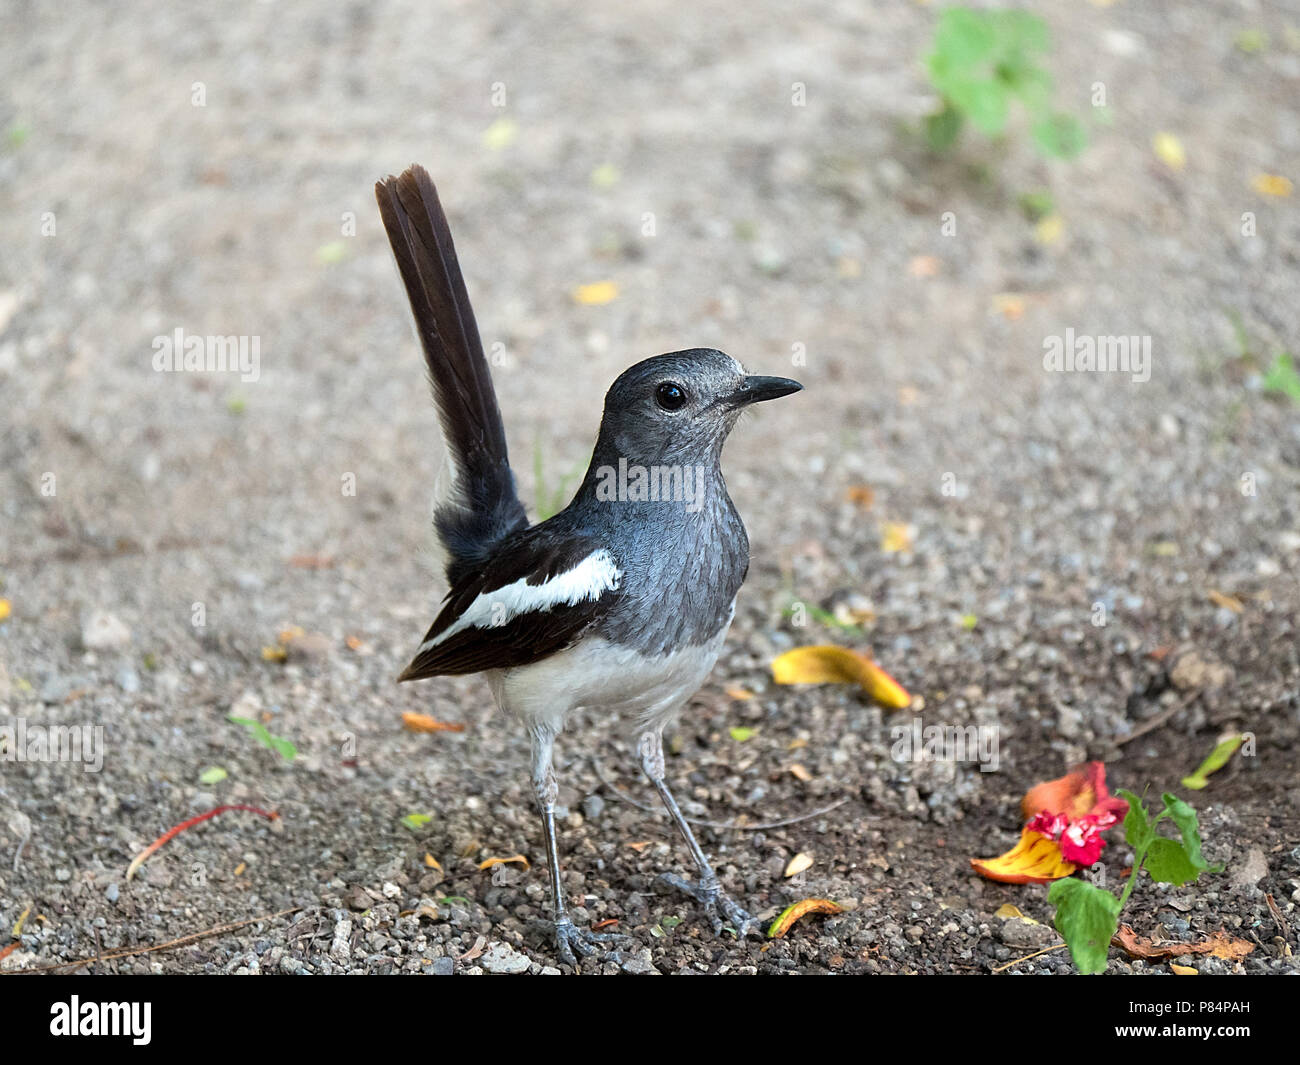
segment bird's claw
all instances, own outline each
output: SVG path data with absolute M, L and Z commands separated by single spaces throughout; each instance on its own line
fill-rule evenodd
M 606 960 L 621 964 L 624 959 L 620 951 L 604 949 L 603 944 L 629 938 L 616 933 L 597 933 L 588 928 L 575 926 L 566 916 L 554 922 L 554 933 L 559 959 L 566 964 L 576 968 L 579 959 L 599 954 Z
M 705 878 L 698 882 L 692 882 L 673 873 L 662 873 L 659 878 L 661 883 L 691 896 L 701 904 L 710 921 L 714 935 L 720 935 L 725 927 L 733 929 L 738 939 L 742 939 L 751 932 L 760 932 L 759 921 L 727 895 L 714 878 Z

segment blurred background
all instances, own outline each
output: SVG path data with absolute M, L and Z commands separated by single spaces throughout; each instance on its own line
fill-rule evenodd
M 764 834 L 715 834 L 733 889 L 764 913 L 810 893 L 861 900 L 855 912 L 759 958 L 754 945 L 648 935 L 670 903 L 648 893 L 652 872 L 680 861 L 667 825 L 619 798 L 601 772 L 644 799 L 620 726 L 600 722 L 604 766 L 562 749 L 568 878 L 595 918 L 620 917 L 664 972 L 703 962 L 816 971 L 979 969 L 1010 948 L 979 928 L 1002 899 L 966 869 L 966 857 L 1005 850 L 1024 788 L 1083 756 L 1100 757 L 1175 700 L 1190 700 L 1166 728 L 1124 748 L 1120 784 L 1137 789 L 1189 771 L 1225 727 L 1254 728 L 1263 754 L 1221 787 L 1219 815 L 1289 898 L 1300 866 L 1276 845 L 1295 838 L 1300 521 L 1300 218 L 1300 6 L 1223 0 L 1023 4 L 1026 18 L 949 22 L 929 3 L 697 4 L 251 3 L 234 7 L 7 2 L 0 13 L 0 597 L 0 715 L 106 727 L 104 770 L 0 762 L 0 924 L 35 900 L 59 920 L 23 948 L 44 961 L 85 954 L 96 914 L 127 944 L 295 904 L 348 913 L 350 891 L 372 891 L 374 943 L 340 957 L 272 935 L 221 941 L 155 964 L 195 971 L 435 968 L 481 933 L 528 951 L 545 867 L 489 880 L 475 865 L 490 854 L 540 855 L 518 737 L 496 720 L 479 678 L 394 686 L 443 593 L 429 556 L 429 503 L 441 451 L 405 304 L 373 201 L 374 180 L 420 161 L 439 184 L 494 372 L 523 496 L 538 514 L 562 504 L 589 456 L 605 387 L 630 363 L 665 350 L 716 345 L 758 372 L 799 377 L 808 390 L 743 422 L 723 463 L 755 555 L 728 651 L 682 724 L 669 774 L 697 817 L 779 819 L 849 798 L 833 815 Z M 870 649 L 939 722 L 999 726 L 1002 770 L 891 760 L 888 718 L 844 688 L 775 689 L 766 666 L 779 650 L 826 641 Z M 1150 337 L 1150 377 L 1044 370 L 1045 342 L 1074 335 Z M 260 355 L 256 374 L 156 371 L 156 338 L 244 336 Z M 285 830 L 220 820 L 156 856 L 128 887 L 121 867 L 163 828 L 221 801 L 278 807 Z M 400 937 L 384 914 L 439 895 L 467 899 L 457 914 Z M 291 763 L 227 721 L 233 712 L 294 743 Z M 458 734 L 403 731 L 403 710 L 467 726 Z M 1174 685 L 1170 664 L 1192 652 L 1208 671 Z M 794 884 L 781 871 L 797 850 L 819 858 Z

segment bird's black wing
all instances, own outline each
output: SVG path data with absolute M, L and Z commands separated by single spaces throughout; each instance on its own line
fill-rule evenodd
M 527 665 L 571 646 L 607 611 L 620 594 L 622 573 L 611 553 L 591 538 L 576 536 L 557 537 L 541 524 L 508 539 L 491 561 L 453 586 L 413 660 L 397 680 L 404 681 L 448 674 L 462 674 Z
M 375 186 L 380 212 L 414 316 L 447 449 L 454 468 L 451 496 L 435 511 L 435 526 L 447 554 L 447 575 L 453 586 L 490 557 L 497 542 L 527 525 L 525 510 L 517 497 L 508 458 L 505 433 L 488 366 L 446 218 L 432 180 L 423 168 L 414 164 L 397 177 L 390 176 Z

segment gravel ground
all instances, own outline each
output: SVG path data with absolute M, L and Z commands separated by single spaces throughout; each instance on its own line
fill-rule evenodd
M 1250 730 L 1256 744 L 1194 797 L 1218 874 L 1176 890 L 1141 884 L 1124 918 L 1145 936 L 1186 942 L 1222 927 L 1256 945 L 1244 962 L 1180 958 L 1203 972 L 1294 972 L 1300 895 L 1300 653 L 1300 408 L 1260 388 L 1261 372 L 1281 348 L 1300 354 L 1300 203 L 1251 188 L 1259 172 L 1300 178 L 1300 6 L 1230 2 L 1037 5 L 1054 29 L 1059 99 L 1082 115 L 1096 81 L 1107 85 L 1110 116 L 1075 163 L 1042 163 L 1021 131 L 935 159 L 918 141 L 917 120 L 934 106 L 919 64 L 936 16 L 925 4 L 751 4 L 741 21 L 693 4 L 586 5 L 250 4 L 236 16 L 165 6 L 14 3 L 0 13 L 0 183 L 5 253 L 0 262 L 0 577 L 13 614 L 0 626 L 0 724 L 102 726 L 103 764 L 0 762 L 0 928 L 31 909 L 10 969 L 150 944 L 299 906 L 299 911 L 166 951 L 95 963 L 95 972 L 556 972 L 544 936 L 546 866 L 525 772 L 526 741 L 497 716 L 479 677 L 395 686 L 441 595 L 429 554 L 428 506 L 439 458 L 434 420 L 371 191 L 374 178 L 420 160 L 441 184 L 496 375 L 523 494 L 533 500 L 538 455 L 549 491 L 588 454 L 605 386 L 629 363 L 663 350 L 713 344 L 761 371 L 801 377 L 808 391 L 747 418 L 727 449 L 728 484 L 752 534 L 754 562 L 722 660 L 675 730 L 668 775 L 689 816 L 736 827 L 700 830 L 729 889 L 765 918 L 812 894 L 842 900 L 848 913 L 805 921 L 782 941 L 714 939 L 693 903 L 655 891 L 655 875 L 686 861 L 613 720 L 576 720 L 559 749 L 564 880 L 582 921 L 619 920 L 632 972 L 983 972 L 1056 941 L 1050 928 L 995 916 L 1004 902 L 1045 923 L 1045 889 L 984 882 L 967 864 L 1013 844 L 1024 790 L 1085 757 L 1105 758 L 1113 787 L 1174 789 L 1227 729 Z M 925 706 L 891 717 L 845 687 L 776 688 L 767 665 L 781 649 L 831 640 L 869 649 Z M 1151 378 L 1044 372 L 1044 337 L 1076 334 L 1151 336 Z M 260 376 L 154 372 L 152 339 L 175 331 L 260 337 Z M 997 727 L 999 767 L 891 757 L 893 726 L 923 722 Z M 167 827 L 224 802 L 276 809 L 278 822 L 232 811 L 180 835 L 126 881 L 129 859 Z M 791 600 L 826 610 L 861 599 L 875 615 L 857 635 L 787 614 Z M 1045 245 L 1017 204 L 1024 191 L 1050 189 L 1065 229 Z M 227 719 L 233 711 L 297 745 L 290 764 Z M 1157 132 L 1175 133 L 1188 158 L 1174 171 L 1152 153 Z M 608 279 L 620 287 L 612 303 L 581 305 L 572 288 Z M 465 727 L 421 735 L 401 728 L 408 710 Z M 1018 973 L 1071 971 L 1060 950 L 1013 967 Z M 306 631 L 283 662 L 262 655 L 291 626 Z M 1102 860 L 1113 879 L 1132 857 L 1118 839 Z M 1111 952 L 1113 973 L 1169 972 Z M 882 549 L 889 522 L 909 527 L 906 550 Z M 1260 52 L 1233 43 L 1246 28 L 1268 34 Z M 782 876 L 795 853 L 814 857 L 806 873 Z M 530 859 L 480 872 L 488 856 Z M 1120 742 L 1175 705 L 1165 724 Z

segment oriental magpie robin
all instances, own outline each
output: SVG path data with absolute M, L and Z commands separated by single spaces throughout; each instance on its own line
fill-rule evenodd
M 663 354 L 634 364 L 609 389 L 590 467 L 572 502 L 559 514 L 531 526 L 516 493 L 501 415 L 444 211 L 427 171 L 413 166 L 375 185 L 379 209 L 410 301 L 452 470 L 449 496 L 436 507 L 434 521 L 450 587 L 442 608 L 399 682 L 449 674 L 485 673 L 498 705 L 531 735 L 533 783 L 542 814 L 559 956 L 570 964 L 612 937 L 574 926 L 566 912 L 555 837 L 552 747 L 568 713 L 579 708 L 628 711 L 635 715 L 641 763 L 689 848 L 700 879 L 695 884 L 670 874 L 663 879 L 701 902 L 717 934 L 726 922 L 743 936 L 758 923 L 726 894 L 664 781 L 663 730 L 708 676 L 719 654 L 750 559 L 746 530 L 727 493 L 720 467 L 722 445 L 746 406 L 801 390 L 793 379 L 749 375 L 732 357 L 711 348 Z

